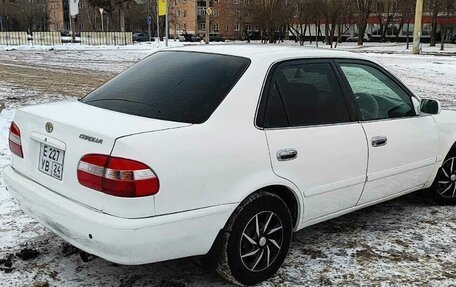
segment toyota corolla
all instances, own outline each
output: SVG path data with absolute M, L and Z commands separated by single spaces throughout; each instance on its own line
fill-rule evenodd
M 424 188 L 439 203 L 456 204 L 456 112 L 442 111 L 438 101 L 418 98 L 399 80 L 379 65 L 363 57 L 345 52 L 316 49 L 231 45 L 233 46 L 193 47 L 163 50 L 151 55 L 78 101 L 54 103 L 20 108 L 11 124 L 9 139 L 12 163 L 2 171 L 9 191 L 35 219 L 68 242 L 86 252 L 120 264 L 136 265 L 190 256 L 206 255 L 223 277 L 237 284 L 255 284 L 272 276 L 281 266 L 289 249 L 292 233 L 311 225 Z

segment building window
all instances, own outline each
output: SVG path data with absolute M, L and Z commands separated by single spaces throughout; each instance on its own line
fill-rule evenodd
M 241 24 L 237 23 L 235 25 L 234 31 L 238 32 L 239 30 L 240 32 L 240 25 Z
M 197 12 L 198 16 L 205 16 L 206 14 L 206 9 L 205 7 L 201 7 L 201 6 L 197 8 Z

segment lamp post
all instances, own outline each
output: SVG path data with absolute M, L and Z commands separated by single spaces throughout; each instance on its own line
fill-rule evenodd
M 210 32 L 210 14 L 212 14 L 212 10 L 210 7 L 210 0 L 206 0 L 206 7 L 205 30 L 206 34 L 205 37 L 205 43 L 208 44 L 209 44 L 210 40 L 209 34 Z
M 102 32 L 104 32 L 104 20 L 103 18 L 104 8 L 99 8 L 99 13 L 100 11 L 101 18 Z

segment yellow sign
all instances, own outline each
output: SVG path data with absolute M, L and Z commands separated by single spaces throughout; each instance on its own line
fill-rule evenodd
M 163 16 L 167 14 L 167 0 L 157 0 L 158 4 L 158 6 L 159 16 Z
M 213 13 L 212 7 L 211 9 L 210 7 L 206 9 L 208 10 L 206 11 L 207 15 L 211 16 Z

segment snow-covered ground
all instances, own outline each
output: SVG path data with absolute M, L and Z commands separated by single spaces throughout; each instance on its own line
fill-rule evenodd
M 441 207 L 414 195 L 405 197 L 344 216 L 306 229 L 296 234 L 287 260 L 276 276 L 261 286 L 303 285 L 310 286 L 326 285 L 425 286 L 456 286 L 456 207 Z M 4 188 L 0 184 L 0 286 L 47 286 L 46 282 L 51 286 L 220 286 L 228 285 L 215 274 L 201 269 L 190 258 L 140 266 L 119 266 L 98 258 L 84 264 L 71 247 L 23 213 Z M 8 48 L 0 47 L 0 103 L 7 105 L 0 115 L 0 167 L 6 166 L 9 162 L 7 142 L 8 128 L 16 109 L 21 106 L 58 100 L 72 99 L 81 96 L 129 66 L 157 50 L 156 44 L 142 44 L 122 48 L 104 47 L 60 47 Z M 365 53 L 392 71 L 420 96 L 440 99 L 446 108 L 456 109 L 456 57 L 427 55 L 420 56 L 398 53 L 405 47 L 388 45 L 359 48 L 353 45 L 343 45 L 339 48 Z M 449 45 L 448 50 L 456 51 L 455 47 Z

